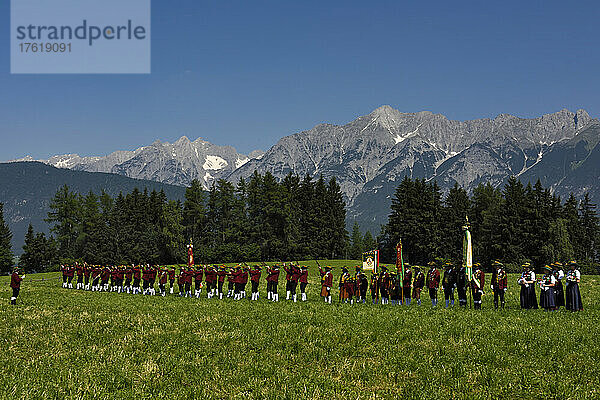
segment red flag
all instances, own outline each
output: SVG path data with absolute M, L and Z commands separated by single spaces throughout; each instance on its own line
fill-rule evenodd
M 188 249 L 188 267 L 192 267 L 194 265 L 193 246 L 191 242 L 190 243 L 187 247 Z
M 404 279 L 404 267 L 402 251 L 402 244 L 400 239 L 396 247 L 397 255 L 396 260 L 396 264 L 398 275 L 399 273 L 403 282 Z

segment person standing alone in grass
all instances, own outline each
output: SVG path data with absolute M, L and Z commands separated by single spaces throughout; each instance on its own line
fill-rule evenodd
M 11 303 L 11 305 L 16 305 L 16 301 L 20 291 L 20 288 L 21 282 L 25 276 L 25 275 L 20 276 L 19 274 L 20 270 L 17 268 L 15 268 L 11 276 L 10 286 L 12 290 Z
M 440 272 L 437 270 L 435 261 L 430 261 L 429 264 L 430 268 L 427 274 L 427 278 L 426 283 L 431 301 L 434 308 L 437 304 L 437 293 L 439 288 L 440 278 Z

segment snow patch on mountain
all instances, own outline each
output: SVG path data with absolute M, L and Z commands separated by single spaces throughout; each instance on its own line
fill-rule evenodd
M 212 155 L 207 155 L 204 162 L 203 167 L 206 170 L 220 170 L 224 168 L 228 165 L 227 161 L 222 158 L 218 156 Z

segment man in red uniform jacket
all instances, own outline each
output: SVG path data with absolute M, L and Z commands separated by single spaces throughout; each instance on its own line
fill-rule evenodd
M 218 279 L 218 281 L 217 292 L 219 296 L 219 300 L 223 298 L 223 287 L 226 275 L 228 274 L 224 265 L 222 265 L 218 267 L 217 275 Z
M 82 287 L 86 290 L 90 290 L 90 281 L 91 267 L 86 264 L 84 264 L 84 287 Z
M 206 269 L 205 273 L 205 277 L 207 289 L 207 297 L 210 299 L 214 297 L 216 292 L 217 272 L 214 266 L 208 266 Z
M 440 273 L 438 269 L 437 271 L 436 265 L 434 260 L 429 263 L 430 269 L 427 274 L 426 283 L 432 303 L 434 307 L 437 305 L 437 292 L 439 288 L 440 278 Z
M 83 278 L 84 269 L 83 266 L 76 263 L 75 270 L 76 268 L 77 279 L 77 283 L 76 288 L 79 290 L 84 289 Z
M 267 267 L 267 274 L 268 272 L 267 281 L 267 288 L 268 298 L 275 302 L 279 301 L 278 300 L 278 294 L 277 289 L 280 271 L 278 265 L 273 265 L 275 266 Z
M 411 299 L 411 291 L 412 273 L 410 268 L 409 267 L 408 263 L 405 263 L 405 268 L 404 277 L 402 285 L 403 285 L 403 289 L 404 304 L 406 305 L 410 305 Z
M 202 282 L 204 270 L 202 266 L 198 266 L 195 271 L 194 275 L 195 283 L 195 297 L 198 298 L 200 297 L 202 286 Z M 208 272 L 207 274 L 207 284 L 208 282 Z M 209 290 L 207 287 L 207 291 Z
M 131 286 L 133 275 L 133 270 L 132 266 L 127 266 L 124 273 L 125 275 L 125 284 L 124 289 L 128 294 L 131 293 Z
M 174 292 L 175 274 L 175 270 L 172 266 L 168 271 L 168 275 L 170 288 L 170 294 L 173 294 Z
M 503 267 L 502 263 L 498 261 L 494 261 L 493 265 L 494 269 L 492 276 L 491 289 L 494 295 L 494 305 L 495 309 L 498 309 L 498 304 L 500 299 L 501 308 L 504 308 L 505 300 L 504 295 L 507 290 L 507 274 Z
M 159 284 L 159 291 L 161 296 L 165 297 L 166 295 L 166 286 L 168 279 L 168 270 L 166 269 L 162 269 L 161 271 L 160 269 Z
M 261 274 L 261 270 L 260 266 L 256 265 L 250 269 L 250 275 L 251 285 L 252 295 L 251 300 L 255 301 L 259 299 L 259 283 Z
M 482 295 L 484 294 L 483 290 L 485 283 L 485 276 L 483 271 L 479 263 L 477 263 L 472 266 L 474 271 L 473 278 L 475 278 L 471 281 L 471 285 L 474 307 L 474 309 L 482 309 Z
M 306 286 L 307 288 L 308 280 L 308 269 L 306 266 L 302 266 L 300 270 L 299 283 L 300 283 L 301 299 L 303 301 L 307 301 Z
M 288 268 L 285 263 L 283 267 L 283 268 L 286 273 L 286 300 L 289 300 L 291 295 L 291 290 L 292 282 L 291 284 L 293 273 L 292 268 Z
M 75 274 L 75 268 L 72 266 L 68 266 L 67 269 L 67 276 L 68 288 L 71 289 L 73 288 L 72 281 Z
M 141 277 L 142 273 L 140 265 L 136 265 L 132 267 L 133 273 L 133 288 L 132 293 L 135 294 L 140 294 L 141 292 L 140 285 Z
M 15 268 L 11 276 L 10 286 L 12 289 L 11 305 L 16 305 L 16 301 L 19 294 L 21 282 L 25 276 L 25 275 L 20 276 L 19 274 L 20 270 L 17 268 Z

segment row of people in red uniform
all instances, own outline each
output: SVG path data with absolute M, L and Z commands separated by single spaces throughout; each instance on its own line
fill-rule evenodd
M 176 276 L 174 269 L 149 266 L 108 267 L 77 265 L 63 267 L 63 287 L 72 287 L 72 279 L 77 274 L 77 289 L 125 291 L 136 293 L 155 294 L 154 285 L 158 276 L 160 294 L 165 295 L 167 282 L 171 284 L 169 292 L 173 293 L 174 283 L 177 279 L 179 296 L 199 297 L 206 286 L 207 298 L 224 298 L 223 286 L 226 278 L 228 282 L 227 297 L 239 300 L 246 297 L 246 287 L 250 279 L 251 286 L 251 300 L 259 300 L 259 284 L 262 273 L 261 266 L 238 266 L 231 268 L 211 266 L 183 267 Z M 365 302 L 369 289 L 373 304 L 409 304 L 415 299 L 420 306 L 422 289 L 427 288 L 432 305 L 436 306 L 438 302 L 438 291 L 442 288 L 446 307 L 453 307 L 456 291 L 460 306 L 467 306 L 467 295 L 470 291 L 475 310 L 481 308 L 486 278 L 480 264 L 474 264 L 470 280 L 464 266 L 456 267 L 450 263 L 445 263 L 440 270 L 435 262 L 430 262 L 426 275 L 419 268 L 406 265 L 403 277 L 383 267 L 368 279 L 361 267 L 356 267 L 356 272 L 351 275 L 346 266 L 342 268 L 338 285 L 340 302 Z M 307 300 L 308 269 L 295 264 L 266 266 L 267 300 L 279 301 L 278 287 L 280 268 L 286 272 L 286 299 L 296 301 L 298 284 L 302 302 Z M 542 306 L 547 309 L 556 309 L 565 303 L 561 280 L 566 275 L 556 268 L 561 263 L 554 263 L 552 273 L 546 273 L 540 282 Z M 494 306 L 503 308 L 505 304 L 505 293 L 508 288 L 507 274 L 502 264 L 496 261 L 493 266 L 490 288 L 494 296 Z M 532 300 L 531 292 L 535 293 L 535 276 L 527 263 L 518 282 L 521 286 L 521 308 L 537 308 L 537 301 Z M 569 290 L 569 309 L 582 310 L 578 285 L 580 276 L 575 263 L 571 263 L 567 283 Z M 332 302 L 331 293 L 333 274 L 331 267 L 319 268 L 321 279 L 321 297 L 328 303 Z M 195 290 L 192 296 L 192 286 Z

